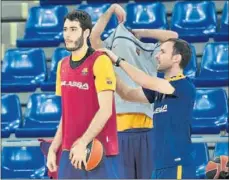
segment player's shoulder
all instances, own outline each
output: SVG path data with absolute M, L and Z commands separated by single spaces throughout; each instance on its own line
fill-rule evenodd
M 70 56 L 65 56 L 67 57 L 64 57 L 58 61 L 58 66 L 60 66 L 61 65 L 63 61 L 68 61 Z
M 94 52 L 99 53 L 95 61 L 97 63 L 112 63 L 110 57 L 104 53 L 100 51 L 96 51 Z
M 62 58 L 62 59 L 58 61 L 58 65 L 62 65 L 61 64 L 64 60 L 64 58 Z
M 113 66 L 110 58 L 105 54 L 102 54 L 97 57 L 93 66 L 93 70 L 97 72 L 100 71 L 101 71 L 102 68 L 104 70 L 104 72 L 111 71 L 112 73 L 113 69 Z
M 195 90 L 195 86 L 193 82 L 189 77 L 185 77 L 183 81 L 183 82 L 187 87 L 188 88 L 193 90 L 194 88 Z
M 174 84 L 175 88 L 178 88 L 183 89 L 183 90 L 191 95 L 192 93 L 194 96 L 196 89 L 196 88 L 194 84 L 190 78 L 186 77 L 177 81 L 173 81 L 175 82 Z
M 64 58 L 62 58 L 62 59 L 58 61 L 57 66 L 57 71 L 60 71 L 62 62 L 64 61 Z

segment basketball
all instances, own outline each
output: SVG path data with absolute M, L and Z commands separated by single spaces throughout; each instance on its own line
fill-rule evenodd
M 223 155 L 221 156 L 220 157 L 220 171 L 223 172 L 228 173 L 229 171 L 229 165 L 228 156 Z
M 215 158 L 213 161 L 209 161 L 206 167 L 205 173 L 208 180 L 209 179 L 218 179 L 220 174 L 220 158 L 219 157 Z
M 90 171 L 97 167 L 100 163 L 102 161 L 103 155 L 104 152 L 102 143 L 97 139 L 95 139 L 87 145 L 87 153 L 86 151 L 87 155 L 86 160 L 87 164 L 87 168 L 85 168 L 85 170 Z

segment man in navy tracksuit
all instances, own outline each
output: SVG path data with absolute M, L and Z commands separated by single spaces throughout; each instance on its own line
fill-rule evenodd
M 190 130 L 195 96 L 195 88 L 192 82 L 183 75 L 183 70 L 187 65 L 191 57 L 191 50 L 187 42 L 180 39 L 170 39 L 161 44 L 160 50 L 155 57 L 158 62 L 158 71 L 164 72 L 164 78 L 151 77 L 140 70 L 129 64 L 123 59 L 117 56 L 109 50 L 105 49 L 100 49 L 108 54 L 115 65 L 122 68 L 129 76 L 132 79 L 142 87 L 137 88 L 133 88 L 126 85 L 117 77 L 117 86 L 116 91 L 124 100 L 144 103 L 154 103 L 154 113 L 153 117 L 154 121 L 153 138 L 153 160 L 154 158 L 153 167 L 152 178 L 160 179 L 164 178 L 169 179 L 183 179 L 185 178 L 192 179 L 196 178 L 195 167 L 193 157 L 193 153 Z

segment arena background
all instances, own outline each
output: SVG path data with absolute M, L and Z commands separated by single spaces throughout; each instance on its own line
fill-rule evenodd
M 42 178 L 47 178 L 47 172 L 43 156 L 40 151 L 38 138 L 53 138 L 61 114 L 60 101 L 54 96 L 55 84 L 55 74 L 57 62 L 69 53 L 63 49 L 62 31 L 64 14 L 74 9 L 84 9 L 90 13 L 94 22 L 109 6 L 104 0 L 89 1 L 73 0 L 8 1 L 4 0 L 1 3 L 1 61 L 1 89 L 2 93 L 1 120 L 1 138 L 2 142 L 1 159 L 1 178 Z M 132 28 L 162 28 L 172 29 L 178 32 L 180 37 L 185 39 L 193 45 L 193 53 L 192 62 L 185 72 L 196 84 L 198 91 L 195 105 L 192 129 L 193 133 L 192 138 L 196 153 L 197 176 L 204 179 L 204 170 L 207 163 L 210 159 L 223 154 L 228 155 L 228 30 L 228 1 L 159 1 L 149 0 L 145 3 L 141 0 L 132 1 L 124 0 L 118 0 L 120 4 L 127 9 L 127 25 Z M 107 37 L 118 22 L 113 18 L 103 35 L 103 39 Z M 151 42 L 147 38 L 143 41 Z M 118 2 L 112 0 L 106 2 Z

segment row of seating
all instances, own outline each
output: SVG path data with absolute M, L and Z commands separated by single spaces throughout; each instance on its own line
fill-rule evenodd
M 65 1 L 61 0 L 40 0 L 40 5 L 70 5 L 79 4 L 83 1 L 85 0 L 64 0 Z M 92 0 L 86 0 L 89 3 L 99 3 L 97 2 L 102 3 L 126 3 L 130 1 L 131 0 L 100 0 L 96 1 Z M 152 2 L 152 0 L 133 0 L 136 2 Z M 161 0 L 164 1 L 172 1 L 170 0 Z
M 21 108 L 19 99 L 17 95 L 13 94 L 6 94 L 1 96 L 2 102 L 1 120 L 2 127 L 1 131 L 2 137 L 9 137 L 11 133 L 15 133 L 16 137 L 54 137 L 61 115 L 61 98 L 51 93 L 43 94 L 45 93 L 36 93 L 31 95 L 28 101 L 24 116 L 24 118 L 22 118 Z M 228 104 L 226 92 L 222 89 L 198 89 L 194 107 L 192 127 L 192 134 L 218 134 L 222 131 L 228 130 Z
M 55 91 L 55 86 L 57 65 L 60 60 L 64 57 L 69 55 L 70 53 L 63 48 L 57 48 L 54 52 L 52 58 L 51 67 L 49 71 L 47 67 L 45 55 L 43 50 L 38 48 L 30 49 L 18 48 L 20 49 L 9 49 L 5 54 L 2 64 L 2 81 L 1 88 L 2 92 L 32 92 L 36 90 L 36 88 L 41 88 L 42 91 Z M 197 60 L 196 55 L 195 49 L 192 45 L 193 54 L 190 62 L 185 70 L 185 75 L 192 79 L 196 85 L 196 86 L 201 87 L 228 86 L 228 43 L 208 43 L 205 47 L 203 54 L 201 63 L 200 72 L 198 72 Z
M 176 2 L 173 10 L 171 24 L 171 29 L 179 33 L 180 37 L 190 42 L 207 42 L 210 37 L 214 37 L 215 41 L 228 41 L 228 1 L 226 1 L 224 7 L 219 29 L 217 29 L 217 18 L 214 1 L 182 1 L 180 2 Z M 29 12 L 29 16 L 26 23 L 24 38 L 17 40 L 17 47 L 55 47 L 60 45 L 63 41 L 63 30 L 64 16 L 68 13 L 67 7 L 60 5 L 56 6 L 50 6 L 32 7 Z M 168 25 L 165 6 L 160 2 L 152 2 L 150 3 L 130 3 L 126 4 L 127 18 L 126 26 L 133 28 L 149 28 L 168 29 Z M 109 8 L 110 4 L 97 4 L 81 4 L 78 9 L 87 11 L 92 16 L 93 25 L 97 22 L 98 18 Z M 102 36 L 103 40 L 111 34 L 118 23 L 117 18 L 113 16 Z M 145 39 L 146 42 L 150 42 L 153 40 Z
M 46 178 L 47 174 L 47 168 L 45 167 L 45 163 L 44 158 L 39 147 L 3 147 L 2 151 L 1 160 L 2 161 L 1 172 L 2 178 L 25 178 L 38 179 L 42 178 L 42 179 Z M 200 178 L 204 179 L 205 177 L 205 167 L 209 160 L 210 160 L 208 151 L 207 144 L 203 143 L 197 143 L 193 144 L 195 152 L 195 162 L 197 167 L 196 172 L 197 176 Z M 214 157 L 222 155 L 229 155 L 228 152 L 228 144 L 226 143 L 217 143 L 215 147 L 214 153 Z

